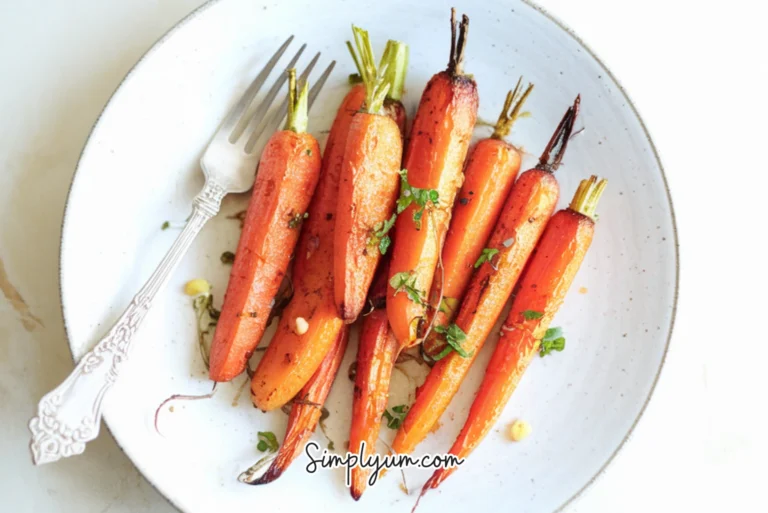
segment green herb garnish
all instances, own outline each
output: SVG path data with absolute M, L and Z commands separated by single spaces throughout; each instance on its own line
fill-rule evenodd
M 398 214 L 393 213 L 390 219 L 377 223 L 373 227 L 373 232 L 369 237 L 367 243 L 370 246 L 378 246 L 381 255 L 385 255 L 391 244 L 391 239 L 388 234 L 395 222 Z
M 543 357 L 549 354 L 553 351 L 557 351 L 559 352 L 564 350 L 566 341 L 563 335 L 562 329 L 558 327 L 554 328 L 551 328 L 546 331 L 544 336 L 541 341 L 539 351 L 540 357 Z
M 288 225 L 289 228 L 294 229 L 300 226 L 304 220 L 309 217 L 308 211 L 304 213 L 300 213 L 296 214 L 289 220 Z
M 391 278 L 389 283 L 395 290 L 394 296 L 400 292 L 405 292 L 411 301 L 420 305 L 425 305 L 425 293 L 416 288 L 416 277 L 413 271 L 408 272 L 401 272 L 397 273 Z
M 276 452 L 279 448 L 279 444 L 276 437 L 274 433 L 270 432 L 263 432 L 259 431 L 258 434 L 258 440 L 257 449 L 262 452 Z
M 525 320 L 534 320 L 542 318 L 544 314 L 542 312 L 531 310 L 526 310 L 522 312 L 522 314 Z
M 221 254 L 220 259 L 223 264 L 233 264 L 235 258 L 235 254 L 230 251 L 226 251 Z
M 436 206 L 439 200 L 439 194 L 437 190 L 433 189 L 423 189 L 411 186 L 408 180 L 407 174 L 407 170 L 403 169 L 399 173 L 401 176 L 401 183 L 400 196 L 397 201 L 397 213 L 400 214 L 414 202 L 419 208 L 414 211 L 413 218 L 417 230 L 421 230 L 421 223 L 427 204 L 431 202 L 433 206 Z
M 161 228 L 162 230 L 166 230 L 166 229 L 170 228 L 170 223 L 169 221 L 166 221 L 162 224 Z
M 387 421 L 387 427 L 391 429 L 398 429 L 402 423 L 406 415 L 409 408 L 407 405 L 401 404 L 392 408 L 392 413 L 388 410 L 383 411 L 383 416 Z
M 463 358 L 471 357 L 474 353 L 467 353 L 461 345 L 466 339 L 466 333 L 454 323 L 446 327 L 443 325 L 438 325 L 434 327 L 434 331 L 439 334 L 443 335 L 447 345 L 440 353 L 433 358 L 433 360 L 437 361 L 448 355 L 451 351 L 455 351 L 457 353 Z
M 447 297 L 443 297 L 439 305 L 438 310 L 443 313 L 447 315 L 452 316 L 455 311 L 459 305 L 459 301 L 457 298 Z
M 217 309 L 213 307 L 213 296 L 210 292 L 205 294 L 201 294 L 194 298 L 192 304 L 194 310 L 196 314 L 198 331 L 198 344 L 206 370 L 209 366 L 210 346 L 210 342 L 207 337 L 211 334 L 216 325 L 221 312 Z
M 475 263 L 474 266 L 475 269 L 479 268 L 483 263 L 487 262 L 492 265 L 492 259 L 495 255 L 499 253 L 499 250 L 494 248 L 484 248 L 480 256 Z

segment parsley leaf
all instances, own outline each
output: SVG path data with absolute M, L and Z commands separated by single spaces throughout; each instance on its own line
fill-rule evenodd
M 525 320 L 534 320 L 542 318 L 544 314 L 542 312 L 531 310 L 526 310 L 522 312 L 522 314 Z
M 409 207 L 414 202 L 419 208 L 414 211 L 413 218 L 417 230 L 421 230 L 421 223 L 427 204 L 431 202 L 435 207 L 439 200 L 439 194 L 437 190 L 433 189 L 425 189 L 414 187 L 409 183 L 407 175 L 407 170 L 404 169 L 399 172 L 401 176 L 401 183 L 400 196 L 397 201 L 397 214 L 401 213 Z
M 394 224 L 398 215 L 394 212 L 390 219 L 378 223 L 373 226 L 372 233 L 369 237 L 367 243 L 370 246 L 378 246 L 381 255 L 385 255 L 391 244 L 391 239 L 388 234 Z
M 276 452 L 279 448 L 279 444 L 276 437 L 274 433 L 270 432 L 258 432 L 258 440 L 257 449 L 262 452 Z
M 541 358 L 549 354 L 553 351 L 557 351 L 559 352 L 564 350 L 566 341 L 563 335 L 562 329 L 558 327 L 554 328 L 551 328 L 546 331 L 544 336 L 541 341 L 539 352 Z
M 479 268 L 483 263 L 487 262 L 493 266 L 492 260 L 495 255 L 499 253 L 499 250 L 494 248 L 484 248 L 480 256 L 475 263 L 474 266 L 475 269 Z
M 440 303 L 438 310 L 443 313 L 450 316 L 454 314 L 456 310 L 459 305 L 459 301 L 457 298 L 447 297 L 443 297 Z
M 408 272 L 401 272 L 397 273 L 391 278 L 389 283 L 395 290 L 394 296 L 400 292 L 405 292 L 409 299 L 415 303 L 424 306 L 425 304 L 425 293 L 416 288 L 416 277 L 413 271 Z
M 474 353 L 467 353 L 461 345 L 466 339 L 466 333 L 454 323 L 446 327 L 443 325 L 438 325 L 433 328 L 435 332 L 444 336 L 447 345 L 436 357 L 432 358 L 437 361 L 448 355 L 451 351 L 455 351 L 463 358 L 471 357 Z
M 393 406 L 391 414 L 389 410 L 385 409 L 382 416 L 387 420 L 387 427 L 391 429 L 398 429 L 402 423 L 408 411 L 409 407 L 404 404 Z

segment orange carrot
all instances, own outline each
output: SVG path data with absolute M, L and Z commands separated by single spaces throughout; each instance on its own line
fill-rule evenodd
M 393 331 L 402 349 L 414 345 L 423 334 L 426 323 L 426 302 L 450 219 L 455 196 L 463 180 L 462 169 L 476 120 L 478 103 L 477 87 L 472 77 L 463 73 L 463 60 L 469 20 L 463 15 L 457 42 L 456 33 L 455 9 L 451 12 L 452 33 L 450 60 L 447 69 L 433 76 L 424 90 L 413 125 L 404 164 L 405 169 L 395 228 L 395 242 L 390 270 L 390 284 L 387 302 L 387 313 Z
M 334 260 L 334 239 L 340 177 L 346 144 L 354 117 L 365 105 L 366 87 L 358 83 L 348 93 L 338 111 L 326 144 L 320 181 L 309 209 L 309 217 L 304 223 L 293 266 L 294 297 L 284 311 L 277 330 L 254 374 L 251 385 L 252 399 L 255 405 L 265 411 L 280 407 L 291 399 L 313 374 L 338 335 L 344 324 L 339 315 L 334 296 L 333 270 Z M 394 61 L 391 69 L 401 70 L 385 78 L 391 84 L 386 102 L 393 105 L 391 113 L 397 113 L 399 101 L 389 94 L 402 94 L 402 82 L 407 63 L 407 46 L 404 57 L 401 43 L 389 42 L 387 58 Z M 299 317 L 309 324 L 305 334 L 297 334 L 296 323 Z M 353 59 L 358 63 L 356 55 L 352 52 Z
M 436 358 L 438 360 L 417 393 L 416 399 L 403 422 L 393 443 L 393 451 L 400 453 L 410 453 L 426 436 L 446 409 L 492 329 L 556 205 L 559 194 L 559 187 L 552 173 L 560 164 L 577 114 L 579 101 L 578 97 L 573 107 L 569 108 L 542 155 L 537 167 L 522 174 L 511 190 L 487 246 L 499 250 L 491 261 L 480 266 L 473 275 L 466 294 L 461 304 L 456 322 L 440 332 L 447 346 Z M 550 160 L 550 151 L 557 148 L 554 158 Z
M 593 177 L 582 181 L 568 209 L 559 211 L 549 222 L 517 287 L 511 310 L 505 322 L 499 342 L 487 367 L 485 376 L 468 415 L 468 419 L 450 451 L 461 459 L 468 456 L 495 424 L 528 365 L 538 350 L 542 356 L 552 349 L 541 344 L 552 336 L 547 331 L 551 321 L 564 299 L 593 239 L 595 208 L 607 182 Z M 424 486 L 422 495 L 430 488 L 435 488 L 457 468 L 437 470 Z M 565 346 L 562 338 L 558 351 Z
M 333 296 L 332 268 L 333 264 L 333 239 L 340 170 L 347 136 L 354 114 L 363 106 L 366 88 L 358 84 L 349 91 L 339 108 L 326 144 L 319 184 L 309 208 L 309 215 L 304 224 L 294 260 L 292 276 L 294 295 L 281 316 L 277 330 L 255 372 L 251 384 L 252 403 L 264 410 L 279 408 L 290 400 L 315 372 L 341 331 L 343 324 L 337 313 Z M 296 323 L 300 317 L 309 324 L 305 334 L 297 334 Z
M 307 84 L 299 94 L 296 89 L 295 69 L 290 71 L 290 100 L 286 129 L 275 133 L 268 142 L 261 157 L 251 199 L 250 200 L 210 354 L 210 378 L 215 381 L 229 381 L 243 371 L 249 358 L 262 337 L 275 296 L 286 272 L 290 258 L 299 236 L 297 221 L 303 218 L 317 183 L 321 167 L 320 148 L 314 137 L 307 133 Z
M 531 83 L 523 93 L 520 78 L 514 90 L 509 92 L 492 136 L 477 143 L 470 153 L 464 173 L 465 179 L 454 208 L 450 227 L 443 247 L 442 270 L 433 281 L 430 296 L 431 307 L 429 324 L 433 327 L 424 343 L 424 352 L 430 356 L 436 356 L 445 348 L 434 328 L 439 326 L 446 327 L 452 322 L 470 279 L 473 269 L 492 258 L 495 250 L 491 248 L 484 249 L 487 241 L 520 168 L 521 154 L 513 145 L 504 141 L 521 111 L 522 106 L 533 88 Z
M 349 328 L 345 325 L 340 331 L 334 344 L 323 360 L 314 374 L 293 400 L 289 417 L 285 438 L 274 460 L 267 471 L 258 480 L 248 484 L 265 484 L 271 482 L 280 477 L 287 468 L 301 453 L 306 443 L 314 431 L 321 416 L 323 405 L 329 393 L 336 376 L 347 346 Z
M 365 109 L 355 114 L 347 141 L 342 165 L 338 204 L 336 212 L 337 227 L 334 237 L 334 284 L 336 305 L 343 320 L 348 323 L 355 321 L 365 305 L 367 294 L 383 252 L 372 243 L 376 236 L 377 229 L 390 219 L 394 210 L 398 187 L 398 174 L 402 157 L 402 136 L 397 123 L 383 112 L 384 98 L 390 86 L 377 71 L 367 31 L 353 27 L 360 58 L 362 78 L 367 90 Z
M 348 451 L 358 455 L 363 441 L 366 445 L 364 457 L 374 454 L 382 416 L 387 405 L 390 378 L 397 356 L 397 343 L 389 327 L 385 307 L 387 283 L 387 268 L 384 264 L 379 270 L 369 297 L 372 311 L 364 317 L 358 346 L 352 416 Z M 369 471 L 358 466 L 351 470 L 351 494 L 355 501 L 359 499 L 366 487 Z

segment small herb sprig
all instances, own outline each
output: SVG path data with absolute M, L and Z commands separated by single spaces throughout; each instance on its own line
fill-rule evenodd
M 526 320 L 536 320 L 542 318 L 544 314 L 541 312 L 533 310 L 526 310 L 522 312 L 523 318 Z
M 493 265 L 492 260 L 495 255 L 499 253 L 499 250 L 494 248 L 484 248 L 481 254 L 475 263 L 474 266 L 475 269 L 479 268 L 483 263 L 488 262 L 495 269 Z
M 417 277 L 413 271 L 398 272 L 391 278 L 389 283 L 395 290 L 394 296 L 395 295 L 401 292 L 405 292 L 409 299 L 415 303 L 420 305 L 425 306 L 425 293 L 416 287 L 416 281 Z
M 393 407 L 391 414 L 389 410 L 385 409 L 382 416 L 387 420 L 387 428 L 398 430 L 407 413 L 409 408 L 406 404 L 402 404 Z
M 454 323 L 448 326 L 438 325 L 434 327 L 434 331 L 439 334 L 444 336 L 447 345 L 440 353 L 433 358 L 433 360 L 438 361 L 448 355 L 451 351 L 455 351 L 457 353 L 463 358 L 471 357 L 475 352 L 469 353 L 460 345 L 466 340 L 466 335 L 460 327 Z
M 205 367 L 209 369 L 210 345 L 211 342 L 208 337 L 216 326 L 221 312 L 213 306 L 213 295 L 209 292 L 197 296 L 192 300 L 192 305 L 196 315 L 198 332 L 198 344 Z
M 566 341 L 563 335 L 563 331 L 559 326 L 554 328 L 551 328 L 546 331 L 544 336 L 541 341 L 539 351 L 540 357 L 544 357 L 554 351 L 560 352 L 564 350 Z
M 395 222 L 398 214 L 393 213 L 390 219 L 377 223 L 373 227 L 372 232 L 368 239 L 367 244 L 370 246 L 377 246 L 382 256 L 385 255 L 391 244 L 391 239 L 388 234 Z
M 414 187 L 408 182 L 408 170 L 404 169 L 399 172 L 401 180 L 400 196 L 397 201 L 397 214 L 401 213 L 413 203 L 420 207 L 413 212 L 413 219 L 417 230 L 421 230 L 421 222 L 428 203 L 432 203 L 433 206 L 437 206 L 439 199 L 439 194 L 437 190 L 433 189 L 425 189 Z
M 279 444 L 277 440 L 276 435 L 272 432 L 264 432 L 258 431 L 258 440 L 257 449 L 262 452 L 276 452 L 279 448 Z

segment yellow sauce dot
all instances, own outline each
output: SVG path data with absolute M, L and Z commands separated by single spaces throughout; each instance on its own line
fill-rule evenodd
M 518 419 L 513 422 L 510 427 L 509 431 L 509 435 L 512 440 L 517 442 L 522 440 L 527 437 L 531 433 L 532 429 L 530 425 L 526 422 Z
M 192 296 L 196 296 L 202 294 L 206 294 L 210 292 L 211 286 L 206 280 L 202 279 L 194 279 L 187 282 L 184 287 L 184 291 L 186 295 Z

